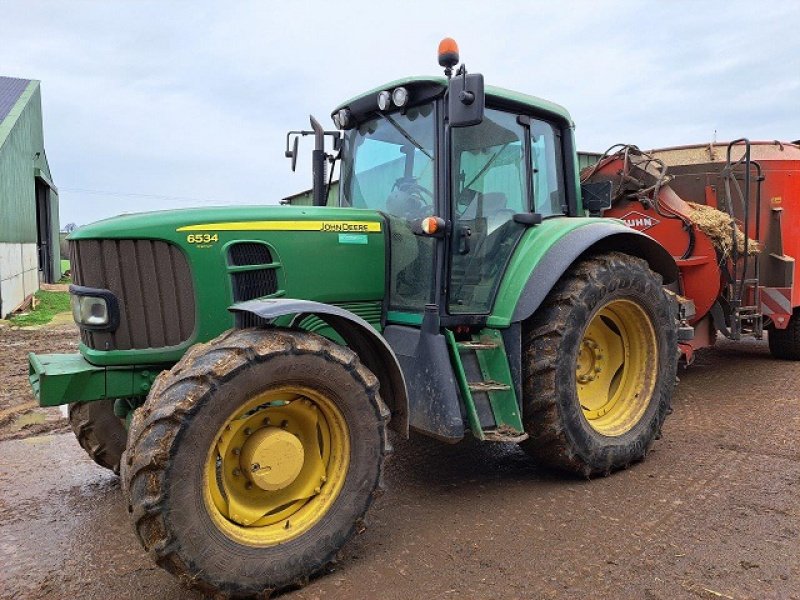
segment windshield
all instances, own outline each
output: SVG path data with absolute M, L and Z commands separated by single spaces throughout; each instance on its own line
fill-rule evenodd
M 420 311 L 432 300 L 433 282 L 434 238 L 415 236 L 410 225 L 415 220 L 434 214 L 436 120 L 434 104 L 410 108 L 405 113 L 383 114 L 347 132 L 345 136 L 341 172 L 340 205 L 378 210 L 387 214 L 391 233 L 390 274 L 390 309 Z
M 406 219 L 416 219 L 433 214 L 435 120 L 433 104 L 408 109 L 404 114 L 383 114 L 347 132 L 343 154 L 340 200 L 342 206 L 380 210 L 392 215 Z

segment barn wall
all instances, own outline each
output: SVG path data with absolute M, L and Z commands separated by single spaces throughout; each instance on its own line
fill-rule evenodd
M 38 81 L 31 81 L 0 126 L 0 318 L 5 317 L 39 287 L 39 270 L 38 265 L 35 184 L 37 175 L 49 183 L 51 179 L 44 148 L 42 121 L 41 96 Z M 57 280 L 60 276 L 60 255 L 58 247 L 58 196 L 56 190 L 51 190 L 50 197 L 52 219 L 53 271 Z
M 2 124 L 7 131 L 0 131 L 0 234 L 0 242 L 36 243 L 35 187 L 34 170 L 38 162 L 35 156 L 36 152 L 43 152 L 43 142 L 41 112 L 41 101 L 38 82 L 32 81 Z

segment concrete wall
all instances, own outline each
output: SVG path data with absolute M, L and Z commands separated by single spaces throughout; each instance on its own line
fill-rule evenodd
M 34 293 L 39 287 L 39 276 L 37 250 L 36 243 L 16 243 L 0 242 L 0 318 L 4 318 L 21 304 L 27 296 Z

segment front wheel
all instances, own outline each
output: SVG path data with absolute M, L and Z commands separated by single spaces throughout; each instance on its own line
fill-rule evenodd
M 249 329 L 230 332 L 189 352 L 171 371 L 161 374 L 144 406 L 135 413 L 123 468 L 123 479 L 140 541 L 160 565 L 184 583 L 211 596 L 251 596 L 301 584 L 328 565 L 353 533 L 363 528 L 363 518 L 381 483 L 384 458 L 389 451 L 385 426 L 389 414 L 378 394 L 378 382 L 352 351 L 311 333 L 282 330 Z
M 69 423 L 79 444 L 94 462 L 118 475 L 120 471 L 120 461 L 126 446 L 127 432 L 124 421 L 114 414 L 114 399 L 108 399 L 70 404 L 68 411 Z
M 613 252 L 585 259 L 573 266 L 559 281 L 539 309 L 524 325 L 525 354 L 524 415 L 529 439 L 522 445 L 543 464 L 589 476 L 608 473 L 642 459 L 659 433 L 670 406 L 677 370 L 677 327 L 672 301 L 662 288 L 660 277 L 649 269 L 645 261 L 628 255 Z

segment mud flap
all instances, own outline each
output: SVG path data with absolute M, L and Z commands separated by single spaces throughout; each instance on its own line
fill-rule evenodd
M 454 443 L 463 439 L 465 431 L 464 422 L 455 378 L 450 360 L 446 339 L 443 335 L 409 327 L 390 325 L 384 329 L 383 335 L 394 351 L 402 368 L 408 387 L 409 413 L 409 424 L 411 428 L 423 434 L 447 442 Z

